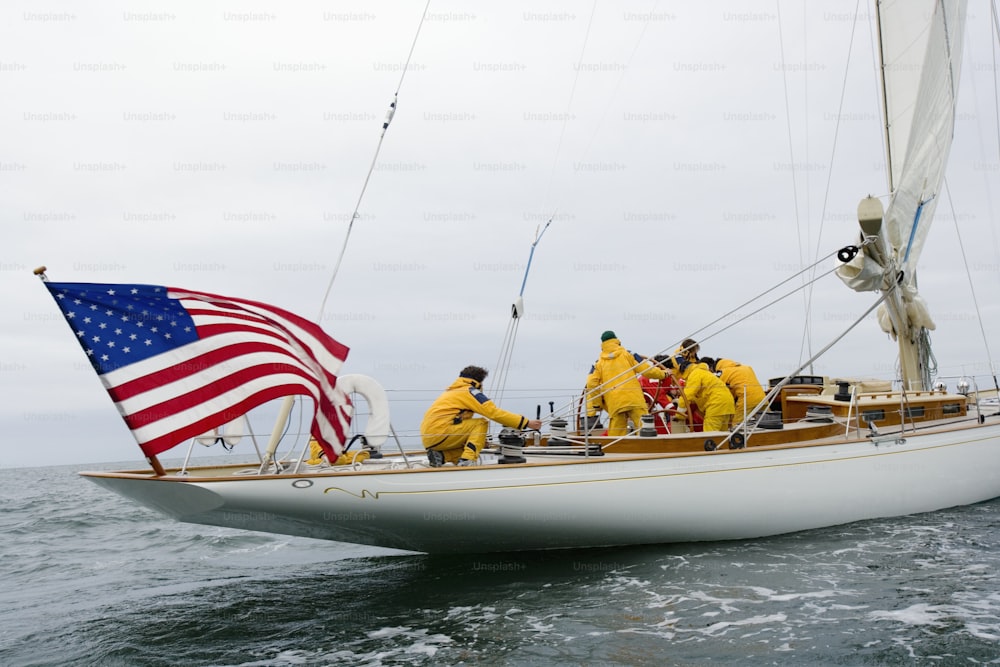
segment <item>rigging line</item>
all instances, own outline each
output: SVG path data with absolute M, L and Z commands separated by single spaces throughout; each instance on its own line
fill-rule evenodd
M 975 290 L 974 283 L 962 240 L 958 223 L 958 219 L 954 207 L 954 203 L 950 193 L 947 177 L 944 178 L 944 187 L 952 213 L 952 217 L 955 228 L 955 233 L 959 246 L 969 283 L 970 290 L 977 316 L 979 326 L 983 340 L 988 362 L 995 388 L 1000 392 L 1000 385 L 998 381 L 993 362 L 989 344 Z
M 794 168 L 795 160 L 794 142 L 792 133 L 790 103 L 788 85 L 788 69 L 786 65 L 785 51 L 780 8 L 780 0 L 775 0 L 778 26 L 779 49 L 782 66 L 782 76 L 789 156 L 792 167 L 789 171 L 792 181 L 792 187 L 793 205 L 799 257 L 799 261 L 802 265 L 805 260 L 803 252 L 804 246 L 802 235 L 796 171 Z M 803 344 L 808 339 L 809 325 L 809 306 L 804 294 L 805 321 L 805 327 L 803 339 Z
M 382 130 L 370 165 L 364 180 L 346 230 L 341 248 L 320 306 L 318 319 L 321 319 L 344 257 L 355 220 L 359 217 L 359 210 L 370 180 L 376 165 L 379 153 L 388 128 L 397 109 L 398 97 L 414 51 L 422 26 L 425 21 L 431 0 L 427 0 L 419 22 L 405 63 L 391 103 L 382 126 Z
M 629 56 L 617 79 L 615 86 L 602 113 L 601 117 L 596 126 L 582 153 L 583 158 L 589 155 L 590 149 L 604 124 L 610 112 L 612 102 L 616 97 L 619 90 L 641 44 L 650 22 L 648 20 L 643 23 L 642 28 Z M 650 16 L 655 14 L 660 0 L 656 0 L 653 5 L 650 11 Z M 558 205 L 554 207 L 552 215 L 550 219 L 555 217 L 561 206 Z M 577 75 L 579 75 L 580 65 L 578 64 L 578 70 Z
M 501 352 L 497 364 L 497 380 L 491 384 L 491 392 L 493 387 L 497 387 L 497 401 L 501 398 L 504 392 L 510 363 L 513 357 L 513 351 L 520 320 L 519 304 L 515 302 L 511 308 L 511 321 L 508 326 L 508 330 L 501 348 Z M 536 230 L 536 236 L 531 245 L 528 259 L 519 294 L 519 301 L 523 296 L 535 249 L 551 222 L 551 218 L 540 231 Z
M 696 335 L 717 323 L 729 317 L 741 309 L 783 286 L 785 284 L 792 281 L 813 269 L 817 265 L 835 255 L 839 250 L 818 259 L 813 265 L 807 266 L 763 292 L 739 305 L 732 309 L 715 320 L 694 331 L 686 338 L 692 338 Z M 823 277 L 829 273 L 829 271 L 821 276 L 813 278 L 811 282 Z M 804 289 L 810 282 L 805 282 L 799 289 Z
M 569 111 L 575 98 L 583 59 L 589 39 L 597 4 L 595 0 L 592 7 L 578 61 L 569 99 L 559 138 L 546 193 L 546 200 L 550 195 L 557 165 L 570 115 Z M 591 137 L 583 152 L 584 157 L 588 154 L 593 143 L 610 111 L 611 103 L 621 86 L 629 66 L 634 58 L 650 23 L 646 20 L 633 47 L 626 65 L 619 76 L 613 92 Z M 535 250 L 543 235 L 558 213 L 560 206 L 556 205 L 542 230 L 538 232 L 529 252 L 529 256 L 519 295 L 523 297 Z M 512 358 L 518 326 L 514 324 L 506 352 L 501 352 L 501 357 L 504 361 L 501 374 L 502 382 L 498 382 L 500 395 L 504 392 L 508 371 L 507 366 Z M 659 0 L 653 2 L 653 13 L 659 4 Z M 512 314 L 516 323 L 518 315 L 515 309 Z
M 594 0 L 591 10 L 586 29 L 584 39 L 577 62 L 577 66 L 565 112 L 550 173 L 549 181 L 546 188 L 545 199 L 548 200 L 552 187 L 554 181 L 555 173 L 562 147 L 569 120 L 570 115 L 569 111 L 572 106 L 576 93 L 577 86 L 582 68 L 582 60 L 588 43 L 594 16 L 596 12 L 597 0 Z
M 576 71 L 566 109 L 546 192 L 546 200 L 550 195 L 570 115 L 568 110 L 572 108 L 575 97 L 583 60 L 589 41 L 598 0 L 594 0 L 590 13 L 583 43 L 577 63 Z M 529 256 L 519 295 L 523 297 L 535 250 L 543 235 L 556 216 L 560 207 L 556 205 L 553 209 L 552 213 L 542 230 L 538 232 L 529 252 Z M 518 326 L 514 324 L 506 352 L 506 357 L 501 353 L 504 360 L 501 373 L 502 381 L 499 385 L 499 392 L 503 393 L 508 373 L 508 366 L 512 357 Z M 643 25 L 638 38 L 633 46 L 629 59 L 618 78 L 614 91 L 616 93 L 621 85 L 628 67 L 634 59 L 649 24 L 648 20 Z M 587 155 L 610 110 L 611 102 L 615 97 L 614 92 L 609 99 L 601 118 L 583 153 Z M 512 312 L 515 324 L 517 321 L 518 314 L 515 307 Z M 656 0 L 653 5 L 653 11 L 658 5 L 660 0 Z
M 396 88 L 395 95 L 398 95 L 399 91 L 400 91 L 417 43 L 422 26 L 424 24 L 431 0 L 427 0 L 421 18 L 420 22 L 419 22 L 407 56 L 406 63 L 401 73 L 399 81 Z
M 997 68 L 997 58 L 996 49 L 998 40 L 1000 40 L 1000 18 L 997 11 L 996 0 L 991 0 L 991 14 L 993 26 L 993 35 L 994 39 L 991 40 L 991 47 L 994 97 L 994 115 L 996 126 L 998 155 L 1000 152 L 1000 113 L 997 112 L 1000 107 L 1000 101 L 998 101 Z
M 551 223 L 553 219 L 549 219 L 539 233 L 536 230 L 536 238 L 532 243 L 530 249 L 529 256 L 519 295 L 523 297 L 524 292 L 533 257 L 536 247 Z M 512 313 L 515 318 L 519 316 L 516 311 Z
M 516 316 L 510 320 L 501 349 L 496 368 L 495 380 L 491 383 L 490 392 L 491 397 L 495 396 L 495 402 L 501 402 L 505 389 L 513 347 L 520 321 Z
M 803 115 L 804 131 L 804 164 L 809 165 L 811 157 L 811 150 L 810 133 L 811 127 L 809 110 L 810 92 L 810 76 L 803 76 L 803 107 L 805 111 Z M 812 235 L 812 228 L 810 222 L 812 214 L 811 195 L 811 171 L 807 167 L 804 171 L 804 186 L 803 190 L 804 208 L 804 216 L 806 221 L 805 236 L 802 252 L 808 253 L 809 241 Z M 811 354 L 811 342 L 812 323 L 811 304 L 808 291 L 802 293 L 805 310 L 803 343 L 807 345 L 807 351 Z M 803 62 L 809 62 L 809 41 L 803 41 Z M 802 35 L 807 35 L 807 13 L 803 11 L 803 20 Z
M 771 301 L 752 311 L 740 318 L 704 337 L 704 341 L 710 340 L 716 336 L 787 298 L 791 296 L 800 290 L 804 290 L 812 286 L 818 281 L 836 271 L 840 267 L 834 267 L 821 274 L 813 277 L 801 286 Z M 724 319 L 727 316 L 723 316 L 708 324 L 694 332 L 692 336 L 705 330 Z
M 588 45 L 598 0 L 594 0 L 588 20 L 583 42 L 577 61 L 577 65 L 563 119 L 546 189 L 545 200 L 549 199 L 570 116 L 569 109 L 571 109 L 576 96 L 576 92 L 582 67 L 582 61 Z M 508 328 L 508 332 L 501 350 L 497 368 L 497 380 L 494 386 L 498 388 L 497 401 L 502 395 L 505 387 L 507 372 L 516 338 L 517 329 L 519 325 L 517 308 L 516 303 L 512 310 L 512 321 Z M 555 217 L 555 210 L 550 217 L 541 233 L 536 233 L 536 237 L 531 246 L 527 265 L 520 289 L 519 296 L 523 296 L 535 249 L 544 232 Z
M 1000 25 L 996 11 L 996 5 L 994 1 L 991 5 L 991 19 L 988 38 L 991 44 L 991 55 L 990 82 L 992 86 L 992 94 L 994 106 L 992 119 L 996 135 L 994 145 L 989 147 L 985 140 L 977 142 L 984 164 L 988 162 L 990 155 L 996 153 L 996 157 L 1000 158 L 1000 102 L 997 97 L 1000 92 L 1000 81 L 997 77 L 997 73 L 1000 69 L 997 60 L 997 47 L 1000 40 Z M 987 219 L 993 219 L 993 200 L 991 182 L 986 169 L 983 178 L 985 186 L 983 192 L 984 200 L 988 216 Z M 975 107 L 979 107 L 978 102 L 979 90 L 976 86 L 976 77 L 969 77 L 973 90 L 973 99 L 977 101 Z M 997 229 L 991 224 L 990 228 L 994 249 L 994 254 L 997 254 Z M 985 139 L 987 130 L 980 128 L 980 136 Z M 967 47 L 970 51 L 973 47 L 972 41 L 967 41 Z M 986 114 L 975 113 L 977 121 Z
M 833 165 L 835 158 L 847 92 L 847 84 L 851 58 L 857 27 L 861 0 L 857 0 L 845 62 L 841 91 L 829 160 L 830 168 L 827 174 L 827 180 L 820 212 L 819 227 L 817 234 L 817 244 L 815 248 L 815 254 L 820 253 L 826 213 L 828 209 L 830 193 L 832 187 Z M 811 307 L 814 291 L 811 289 L 806 291 L 807 313 L 811 313 Z M 810 346 L 811 344 L 811 332 L 810 334 Z

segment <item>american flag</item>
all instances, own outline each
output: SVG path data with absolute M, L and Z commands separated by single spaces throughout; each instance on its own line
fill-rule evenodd
M 145 456 L 153 456 L 223 424 L 272 399 L 292 395 L 312 396 L 314 409 L 311 431 L 333 462 L 342 450 L 352 410 L 348 397 L 336 387 L 336 377 L 349 349 L 327 335 L 318 325 L 279 308 L 252 301 L 163 286 L 126 284 L 59 283 L 45 282 Z

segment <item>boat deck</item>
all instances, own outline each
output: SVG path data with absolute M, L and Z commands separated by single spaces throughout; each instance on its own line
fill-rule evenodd
M 615 461 L 721 456 L 739 456 L 742 452 L 814 447 L 862 441 L 895 441 L 915 433 L 930 433 L 946 429 L 976 428 L 982 422 L 976 415 L 925 420 L 918 425 L 907 424 L 904 430 L 898 424 L 873 431 L 827 419 L 821 423 L 805 420 L 785 425 L 781 430 L 753 432 L 742 448 L 723 447 L 710 451 L 705 448 L 705 441 L 723 442 L 730 433 L 687 433 L 642 437 L 632 436 L 620 438 L 596 437 L 574 434 L 564 441 L 553 443 L 547 438 L 522 449 L 525 462 L 503 465 L 498 447 L 490 446 L 483 452 L 479 468 L 493 465 L 511 467 L 580 464 Z M 186 481 L 217 481 L 248 478 L 316 477 L 377 474 L 420 471 L 441 472 L 468 470 L 450 465 L 431 469 L 423 449 L 401 453 L 385 452 L 382 458 L 369 458 L 347 465 L 310 465 L 293 460 L 263 470 L 259 460 L 220 466 L 198 466 L 168 469 L 163 480 Z M 91 477 L 125 477 L 147 479 L 157 477 L 150 469 L 81 473 Z M 1000 416 L 993 414 L 982 421 L 1000 422 Z

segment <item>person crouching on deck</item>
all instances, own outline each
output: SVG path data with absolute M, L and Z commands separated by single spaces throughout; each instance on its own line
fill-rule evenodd
M 422 441 L 432 467 L 442 466 L 445 462 L 465 466 L 474 465 L 484 447 L 488 428 L 488 420 L 496 421 L 504 426 L 520 429 L 541 429 L 541 422 L 501 409 L 482 393 L 482 383 L 488 374 L 486 369 L 476 366 L 468 366 L 461 371 L 458 378 L 434 402 L 425 414 L 421 426 Z M 488 419 L 473 418 L 474 414 L 482 415 Z
M 628 422 L 632 422 L 634 428 L 639 428 L 641 416 L 648 413 L 646 401 L 637 374 L 659 380 L 668 374 L 643 357 L 626 350 L 612 331 L 605 331 L 601 337 L 601 354 L 587 378 L 588 404 L 588 417 L 595 415 L 599 404 L 602 399 L 609 415 L 608 436 L 622 436 L 628 434 Z

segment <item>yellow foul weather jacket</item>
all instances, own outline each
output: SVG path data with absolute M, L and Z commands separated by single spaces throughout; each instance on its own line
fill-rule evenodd
M 482 393 L 480 383 L 470 378 L 459 377 L 434 402 L 425 414 L 421 426 L 421 431 L 424 447 L 431 447 L 443 441 L 456 426 L 478 414 L 497 422 L 504 426 L 521 429 L 525 428 L 529 422 L 528 418 L 499 408 L 487 397 Z
M 720 378 L 729 388 L 735 400 L 736 417 L 742 420 L 744 413 L 744 408 L 748 411 L 753 409 L 765 399 L 766 393 L 752 368 L 729 359 L 720 359 L 716 364 L 716 370 L 721 372 Z
M 735 406 L 733 397 L 725 383 L 707 368 L 705 364 L 689 364 L 683 372 L 684 385 L 683 394 L 687 404 L 695 403 L 704 416 L 715 415 L 735 415 Z
M 625 349 L 616 337 L 602 342 L 602 352 L 587 378 L 588 404 L 588 416 L 594 416 L 602 400 L 609 415 L 638 408 L 645 410 L 647 406 L 637 374 L 659 380 L 664 378 L 667 373 L 649 361 Z

